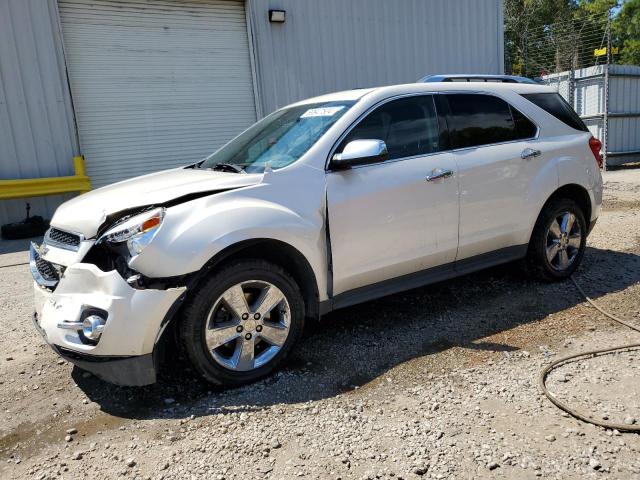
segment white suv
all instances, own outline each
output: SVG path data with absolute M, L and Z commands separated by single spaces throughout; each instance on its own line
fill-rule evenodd
M 602 195 L 599 143 L 559 95 L 546 87 L 522 84 L 461 83 L 425 83 L 341 92 L 299 102 L 270 114 L 203 161 L 111 185 L 72 199 L 57 209 L 42 246 L 31 247 L 31 268 L 35 281 L 35 324 L 55 352 L 114 384 L 140 385 L 155 382 L 162 333 L 173 331 L 196 370 L 213 383 L 236 385 L 252 381 L 271 373 L 286 357 L 302 333 L 305 320 L 316 319 L 328 311 L 521 258 L 535 275 L 546 280 L 563 280 L 575 270 L 584 254 L 586 238 L 599 214 Z

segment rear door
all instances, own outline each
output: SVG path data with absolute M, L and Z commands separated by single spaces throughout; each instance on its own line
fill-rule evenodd
M 537 145 L 537 127 L 523 114 L 511 106 L 504 100 L 494 95 L 478 93 L 445 94 L 449 110 L 447 118 L 451 139 L 459 169 L 460 209 L 459 244 L 457 256 L 458 260 L 501 249 L 522 244 L 529 228 L 531 207 L 526 201 L 529 184 L 542 164 Z
M 327 196 L 333 267 L 333 295 L 454 261 L 457 247 L 458 216 L 457 168 L 453 154 L 444 151 L 442 132 L 432 95 L 420 95 L 392 100 L 378 107 L 366 116 L 346 137 L 337 150 L 338 154 L 349 141 L 359 139 L 376 139 L 386 141 L 390 159 L 382 162 L 352 167 L 348 170 L 330 171 L 327 176 Z M 440 174 L 441 178 L 426 179 L 435 172 Z

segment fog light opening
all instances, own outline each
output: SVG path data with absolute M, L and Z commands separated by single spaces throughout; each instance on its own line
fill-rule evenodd
M 82 327 L 82 332 L 84 336 L 88 339 L 95 341 L 99 340 L 101 336 L 104 329 L 105 320 L 101 317 L 97 315 L 90 315 L 83 320 Z

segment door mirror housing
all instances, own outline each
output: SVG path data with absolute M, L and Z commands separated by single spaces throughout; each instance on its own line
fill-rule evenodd
M 365 164 L 385 160 L 388 156 L 388 152 L 387 147 L 384 141 L 376 139 L 362 139 L 349 142 L 345 147 L 341 153 L 334 154 L 331 162 L 331 166 L 336 169 L 347 169 L 352 166 Z

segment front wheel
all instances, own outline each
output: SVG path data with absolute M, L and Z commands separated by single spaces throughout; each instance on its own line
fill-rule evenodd
M 555 281 L 567 278 L 575 271 L 582 259 L 586 245 L 587 228 L 584 213 L 577 203 L 569 199 L 559 199 L 551 202 L 544 207 L 536 223 L 529 247 L 527 261 L 530 270 L 536 277 L 548 281 Z
M 299 289 L 292 277 L 279 266 L 260 260 L 247 259 L 224 267 L 209 277 L 198 289 L 186 305 L 180 328 L 181 342 L 192 364 L 203 377 L 212 383 L 234 386 L 252 382 L 269 374 L 277 368 L 286 357 L 303 331 L 304 321 L 304 303 Z

